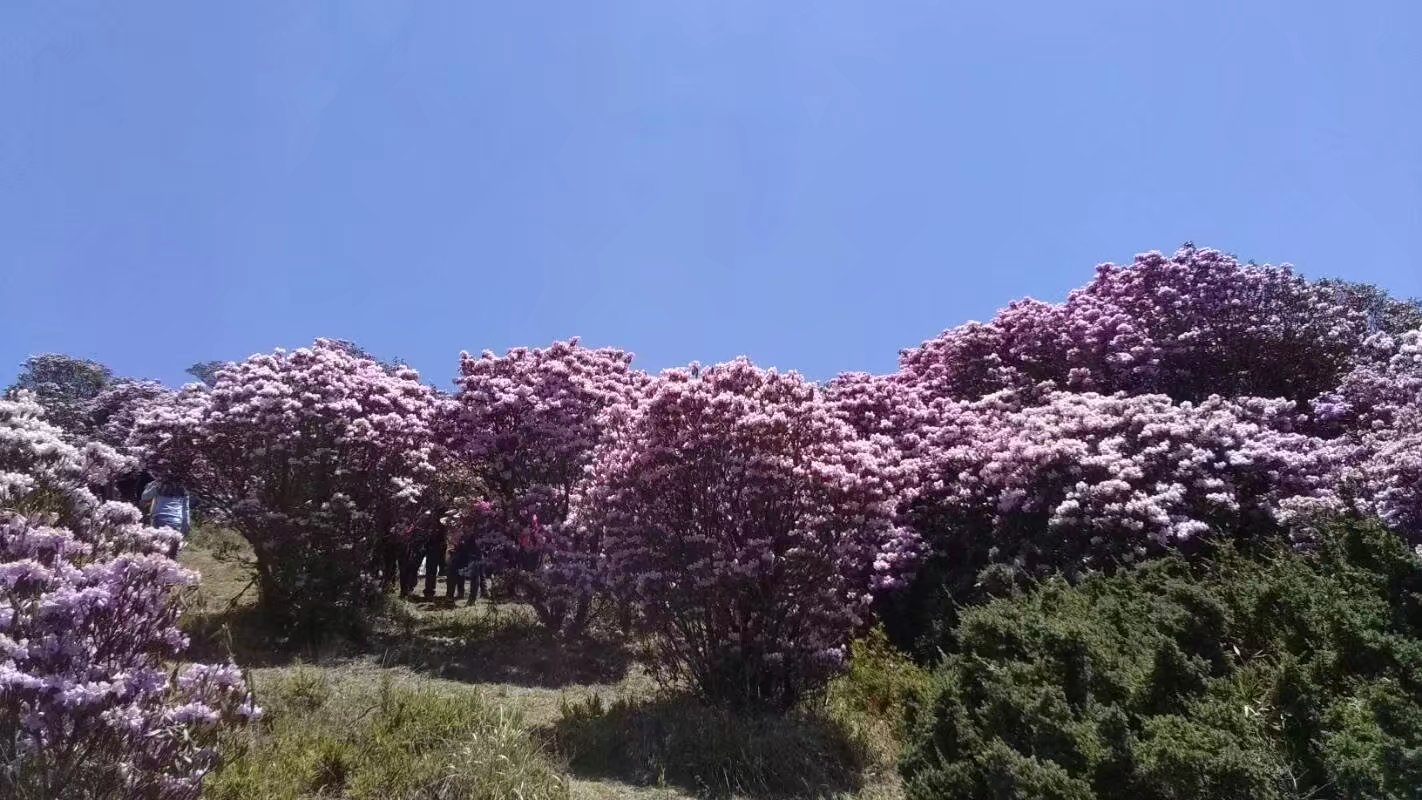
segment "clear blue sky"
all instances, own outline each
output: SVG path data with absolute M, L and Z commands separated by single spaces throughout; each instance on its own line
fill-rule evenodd
M 1376 282 L 1404 296 L 1422 292 L 1422 2 L 1210 1 L 769 2 L 765 0 L 514 2 L 81 2 L 5 0 L 0 18 L 0 385 L 30 352 L 62 351 L 103 360 L 120 373 L 179 383 L 189 362 L 302 344 L 322 335 L 353 339 L 379 355 L 405 357 L 437 385 L 448 385 L 459 353 L 571 337 L 628 348 L 647 369 L 741 355 L 822 378 L 843 370 L 889 371 L 899 349 L 1026 294 L 1053 300 L 1089 278 L 1094 264 L 1192 240 L 1262 261 L 1295 263 L 1304 273 Z

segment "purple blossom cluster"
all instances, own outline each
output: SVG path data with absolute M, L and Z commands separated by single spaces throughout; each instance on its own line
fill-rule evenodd
M 176 626 L 178 590 L 197 578 L 165 555 L 175 534 L 141 527 L 137 510 L 127 504 L 100 501 L 85 487 L 127 467 L 121 457 L 104 445 L 75 446 L 44 420 L 42 408 L 27 396 L 0 402 L 0 795 L 8 797 L 115 796 L 172 800 L 196 797 L 203 778 L 217 762 L 214 741 L 218 728 L 258 715 L 239 671 L 233 666 L 190 665 L 176 670 L 169 665 L 185 651 L 187 639 Z
M 917 537 L 898 524 L 901 468 L 891 443 L 860 437 L 817 387 L 795 374 L 759 369 L 744 359 L 714 366 L 664 372 L 610 428 L 575 506 L 575 527 L 600 535 L 613 591 L 634 601 L 653 636 L 650 664 L 662 678 L 684 680 L 711 699 L 783 708 L 841 667 L 848 638 L 866 622 L 876 593 L 897 587 L 908 578 L 917 556 Z
M 1422 549 L 1422 407 L 1414 407 L 1397 416 L 1397 427 L 1383 432 L 1375 432 L 1364 439 L 1359 471 L 1364 489 L 1363 505 L 1395 529 L 1403 533 L 1415 547 Z
M 970 399 L 1004 389 L 1029 387 L 1048 380 L 1061 389 L 1102 393 L 1163 394 L 1177 400 L 1204 400 L 1212 395 L 1281 397 L 1303 403 L 1337 385 L 1368 333 L 1367 314 L 1335 289 L 1307 281 L 1286 267 L 1245 265 L 1218 251 L 1187 247 L 1168 257 L 1158 253 L 1142 254 L 1129 266 L 1101 265 L 1093 282 L 1072 292 L 1061 305 L 1027 299 L 1010 304 L 988 323 L 967 323 L 902 354 L 900 376 L 934 396 Z
M 158 406 L 171 402 L 175 393 L 163 385 L 153 381 L 135 380 L 122 380 L 110 384 L 89 402 L 86 411 L 88 438 L 122 451 L 127 449 L 130 437 L 140 416 Z
M 1354 506 L 1381 516 L 1405 534 L 1422 539 L 1418 484 L 1417 410 L 1422 407 L 1422 332 L 1372 333 L 1374 295 L 1305 280 L 1287 268 L 1244 264 L 1220 252 L 1187 247 L 1171 256 L 1145 253 L 1128 266 L 1102 265 L 1094 280 L 1057 305 L 1027 299 L 1011 304 L 988 323 L 969 323 L 902 353 L 899 372 L 886 376 L 843 375 L 827 387 L 842 417 L 863 434 L 892 437 L 910 474 L 914 525 L 937 553 L 933 579 L 971 592 L 976 571 L 990 565 L 1032 571 L 1097 568 L 1171 549 L 1191 550 L 1215 534 L 1239 538 L 1306 536 L 1314 513 Z
M 1377 515 L 1422 547 L 1422 330 L 1414 330 L 1395 336 L 1379 333 L 1369 339 L 1368 346 L 1358 365 L 1336 388 L 1313 403 L 1322 428 L 1338 433 L 1334 445 L 1352 466 L 1342 488 L 1362 508 Z
M 171 402 L 154 405 L 140 418 L 130 441 L 144 456 L 153 472 L 182 480 L 252 544 L 256 557 L 259 597 L 264 609 L 295 622 L 323 623 L 335 609 L 357 610 L 379 591 L 374 575 L 379 548 L 434 473 L 432 427 L 438 405 L 433 391 L 409 368 L 388 369 L 329 340 L 317 340 L 311 347 L 257 355 L 217 370 L 212 387 L 188 386 Z
M 939 404 L 934 425 L 922 432 L 921 469 L 926 479 L 919 498 L 944 536 L 972 536 L 992 549 L 990 560 L 1031 568 L 1098 568 L 1119 560 L 1131 560 L 1165 548 L 1190 549 L 1210 534 L 1267 535 L 1285 532 L 1293 515 L 1330 508 L 1341 465 L 1337 451 L 1324 440 L 1296 430 L 1300 418 L 1291 401 L 1246 398 L 1174 403 L 1167 396 L 1055 392 L 1024 402 L 1020 394 L 1006 390 L 975 401 Z
M 449 454 L 474 474 L 486 503 L 462 511 L 471 517 L 490 567 L 518 578 L 523 593 L 547 626 L 575 631 L 585 623 L 593 594 L 601 583 L 598 541 L 566 525 L 571 498 L 605 432 L 608 411 L 628 404 L 647 378 L 631 368 L 632 355 L 619 350 L 586 348 L 574 339 L 542 348 L 516 348 L 499 357 L 487 350 L 477 357 L 461 353 L 458 391 L 443 421 L 443 441 Z

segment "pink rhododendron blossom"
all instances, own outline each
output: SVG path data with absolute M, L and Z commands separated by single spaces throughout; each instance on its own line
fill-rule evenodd
M 1190 547 L 1207 535 L 1278 534 L 1285 530 L 1292 512 L 1328 506 L 1341 468 L 1334 449 L 1321 439 L 1295 430 L 1298 414 L 1292 402 L 1254 398 L 1177 403 L 1162 395 L 1114 396 L 1054 391 L 1039 403 L 1021 404 L 1017 395 L 1006 391 L 977 401 L 941 405 L 939 423 L 926 431 L 920 455 L 933 479 L 920 497 L 925 517 L 940 535 L 968 540 L 995 551 L 993 558 L 1039 569 L 1097 567 L 1173 547 Z
M 1391 336 L 1381 333 L 1369 339 L 1367 354 L 1337 388 L 1315 400 L 1314 407 L 1321 428 L 1336 435 L 1334 446 L 1350 465 L 1343 492 L 1364 511 L 1376 514 L 1415 544 L 1422 545 L 1422 329 Z
M 462 462 L 476 477 L 486 493 L 486 503 L 471 511 L 491 567 L 516 576 L 526 597 L 548 626 L 577 630 L 586 619 L 591 598 L 600 581 L 600 543 L 566 526 L 570 497 L 581 480 L 608 423 L 607 411 L 626 404 L 647 378 L 630 367 L 632 356 L 620 350 L 585 348 L 575 339 L 540 349 L 518 348 L 498 357 L 487 351 L 477 357 L 462 353 L 457 396 L 444 421 L 443 438 L 452 457 Z
M 212 387 L 188 386 L 171 402 L 153 407 L 139 420 L 131 440 L 155 473 L 177 477 L 198 493 L 254 546 L 257 564 L 259 597 L 265 609 L 298 622 L 318 624 L 334 610 L 345 609 L 339 618 L 353 618 L 378 589 L 374 574 L 378 549 L 433 472 L 431 427 L 436 407 L 433 390 L 419 382 L 417 373 L 403 368 L 390 370 L 331 341 L 318 339 L 312 347 L 256 355 L 218 370 Z
M 88 429 L 93 440 L 122 451 L 128 448 L 130 436 L 139 418 L 155 407 L 172 402 L 175 392 L 160 384 L 152 381 L 122 380 L 110 384 L 88 403 L 87 412 Z
M 743 359 L 705 369 L 672 370 L 662 374 L 606 437 L 590 470 L 591 480 L 576 502 L 575 527 L 603 539 L 613 591 L 634 600 L 655 637 L 649 664 L 663 677 L 685 679 L 709 698 L 786 708 L 801 692 L 819 685 L 841 665 L 849 637 L 864 624 L 875 593 L 899 587 L 910 574 L 918 554 L 917 537 L 897 524 L 900 480 L 897 454 L 887 437 L 862 439 L 815 387 L 795 374 L 761 370 Z
M 1422 546 L 1422 406 L 1398 414 L 1397 427 L 1382 435 L 1372 435 L 1365 441 L 1361 472 L 1364 490 L 1363 505 L 1405 536 L 1416 546 Z
M 1213 395 L 1280 397 L 1304 403 L 1335 385 L 1368 333 L 1366 314 L 1333 289 L 1306 281 L 1286 267 L 1245 265 L 1218 251 L 1186 248 L 1169 257 L 1156 253 L 1141 255 L 1129 266 L 1102 265 L 1091 283 L 1071 293 L 1061 305 L 1027 299 L 1010 304 L 988 323 L 968 323 L 901 354 L 901 378 L 935 396 L 971 399 L 1003 389 L 1022 388 L 1051 380 L 1057 388 L 1105 393 L 1164 394 L 1178 400 L 1203 400 Z
M 166 556 L 175 534 L 140 526 L 138 510 L 125 504 L 101 502 L 85 488 L 124 466 L 117 454 L 100 444 L 76 448 L 42 418 L 42 408 L 24 396 L 0 403 L 0 796 L 79 796 L 122 796 L 174 800 L 196 798 L 203 776 L 217 763 L 214 746 L 217 728 L 258 714 L 240 673 L 233 667 L 190 665 L 175 672 L 169 664 L 185 650 L 188 641 L 177 627 L 177 591 L 198 577 Z
M 1337 387 L 1320 395 L 1314 402 L 1314 410 L 1323 426 L 1336 432 L 1356 432 L 1377 431 L 1397 427 L 1396 416 L 1407 409 L 1422 407 L 1422 330 L 1415 330 L 1396 336 L 1380 333 L 1370 336 L 1358 358 L 1356 368 L 1346 375 Z

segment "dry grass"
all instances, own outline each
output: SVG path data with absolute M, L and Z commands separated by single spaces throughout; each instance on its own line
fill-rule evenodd
M 264 630 L 252 612 L 250 553 L 238 537 L 219 531 L 199 531 L 180 559 L 203 575 L 189 601 L 188 626 L 198 658 L 223 659 L 229 654 L 250 671 L 260 702 L 272 709 L 266 722 L 229 743 L 230 764 L 213 782 L 209 795 L 227 800 L 292 800 L 305 797 L 570 797 L 580 800 L 670 800 L 738 796 L 895 800 L 903 795 L 891 768 L 883 724 L 854 718 L 854 704 L 822 703 L 784 720 L 744 719 L 705 709 L 689 699 L 663 694 L 629 659 L 625 648 L 605 638 L 563 642 L 540 628 L 526 608 L 511 604 L 465 606 L 396 600 L 364 643 L 332 642 L 318 648 L 291 648 Z M 494 746 L 520 766 L 500 773 L 464 745 L 476 739 L 484 753 Z M 420 782 L 454 765 L 485 784 L 476 789 L 456 781 Z M 376 710 L 409 708 L 429 719 L 390 727 Z M 274 775 L 306 783 L 305 794 L 286 792 Z M 347 768 L 371 764 L 370 752 L 387 765 L 369 774 Z M 507 794 L 522 780 L 526 794 Z

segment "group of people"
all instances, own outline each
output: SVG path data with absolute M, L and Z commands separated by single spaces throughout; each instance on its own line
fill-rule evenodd
M 465 598 L 467 585 L 470 606 L 482 596 L 487 597 L 488 568 L 478 530 L 469 515 L 440 515 L 436 509 L 423 509 L 402 531 L 387 560 L 387 564 L 393 562 L 399 574 L 400 593 L 402 597 L 413 596 L 418 582 L 421 563 L 424 567 L 423 597 L 434 599 L 438 579 L 442 574 L 446 580 L 446 598 L 457 601 Z
M 506 523 L 487 500 L 450 499 L 443 504 L 428 494 L 426 500 L 392 540 L 393 547 L 387 553 L 385 575 L 398 572 L 401 597 L 410 597 L 415 593 L 423 564 L 423 595 L 427 600 L 435 597 L 439 577 L 444 576 L 446 581 L 445 598 L 458 601 L 467 597 L 471 605 L 481 597 L 488 598 L 488 585 L 497 567 L 507 568 L 521 574 L 532 574 L 540 568 L 546 543 L 536 514 L 532 514 L 515 539 L 505 541 L 500 532 Z M 516 579 L 507 587 L 517 595 L 520 584 Z
M 486 555 L 481 526 L 489 523 L 491 509 L 488 502 L 479 500 L 464 512 L 451 512 L 435 503 L 423 504 L 411 520 L 403 525 L 382 559 L 382 573 L 391 578 L 398 576 L 401 597 L 414 596 L 423 564 L 423 597 L 434 599 L 439 576 L 446 579 L 446 598 L 457 601 L 466 599 L 470 606 L 481 597 L 487 598 L 492 565 Z M 186 537 L 191 529 L 191 502 L 189 493 L 181 482 L 167 477 L 143 474 L 128 477 L 116 490 L 123 498 L 139 505 L 147 524 L 153 527 L 171 529 Z M 537 515 L 533 515 L 529 525 L 520 533 L 512 566 L 522 570 L 537 570 L 542 537 Z M 174 544 L 169 554 L 175 556 L 179 545 Z

